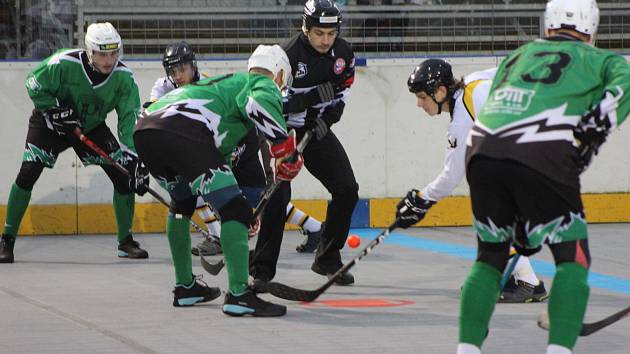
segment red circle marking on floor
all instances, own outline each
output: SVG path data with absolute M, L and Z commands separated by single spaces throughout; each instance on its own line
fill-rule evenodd
M 306 306 L 329 307 L 334 307 L 338 308 L 343 307 L 353 308 L 370 307 L 390 307 L 403 306 L 407 305 L 414 304 L 414 301 L 407 300 L 387 299 L 332 299 L 330 300 L 326 300 L 310 302 L 302 302 L 301 305 Z

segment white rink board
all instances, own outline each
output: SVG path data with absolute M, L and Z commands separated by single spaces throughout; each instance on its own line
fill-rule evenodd
M 432 180 L 441 170 L 447 144 L 445 131 L 450 118 L 445 114 L 431 119 L 415 106 L 415 97 L 407 91 L 406 80 L 413 68 L 422 58 L 368 59 L 367 66 L 358 68 L 356 80 L 342 120 L 332 128 L 343 143 L 352 163 L 359 185 L 361 198 L 400 197 L 411 187 L 421 188 Z M 0 167 L 0 204 L 6 204 L 10 187 L 19 169 L 26 134 L 28 118 L 33 107 L 23 84 L 26 75 L 36 66 L 37 62 L 0 62 L 0 104 L 3 109 L 3 128 L 0 132 Z M 92 166 L 87 168 L 77 164 L 74 153 L 70 151 L 62 154 L 54 170 L 46 170 L 34 188 L 31 204 L 75 204 L 110 203 L 112 194 L 111 184 L 100 168 Z M 591 167 L 583 176 L 583 192 L 601 193 L 608 192 L 630 192 L 630 153 L 630 130 L 624 129 L 613 134 Z M 140 89 L 141 101 L 145 101 L 156 78 L 164 74 L 159 61 L 133 61 L 127 62 L 134 72 Z M 305 170 L 293 184 L 293 199 L 328 199 L 327 191 Z M 496 66 L 500 59 L 495 57 L 460 57 L 447 59 L 453 64 L 456 76 Z M 199 61 L 200 71 L 212 75 L 246 69 L 246 62 L 242 60 L 228 61 Z M 468 190 L 464 181 L 455 191 L 455 195 L 467 195 Z M 113 113 L 108 119 L 108 125 L 115 131 L 116 117 Z M 142 201 L 151 201 L 151 197 L 142 197 Z

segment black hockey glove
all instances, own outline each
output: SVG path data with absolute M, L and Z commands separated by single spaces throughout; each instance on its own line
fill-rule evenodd
M 55 132 L 60 136 L 64 136 L 73 135 L 76 128 L 82 128 L 82 124 L 80 119 L 73 109 L 69 107 L 54 107 L 45 111 L 44 114 L 45 118 L 51 123 Z
M 147 108 L 156 101 L 146 101 L 148 102 L 144 102 L 142 106 L 142 108 L 146 109 Z
M 319 117 L 319 109 L 309 108 L 306 115 L 305 120 L 304 126 L 307 130 L 312 132 L 313 137 L 316 141 L 320 141 L 322 139 L 328 134 L 329 128 L 325 121 Z
M 125 165 L 127 170 L 129 174 L 129 178 L 128 185 L 130 190 L 135 193 L 141 196 L 148 192 L 149 184 L 149 172 L 148 167 L 141 162 L 138 157 L 127 152 L 124 153 L 126 161 Z
M 305 95 L 305 102 L 308 108 L 309 107 L 322 103 L 332 101 L 333 99 L 340 98 L 339 94 L 343 89 L 343 88 L 329 81 L 319 85 L 307 93 Z
M 600 147 L 606 140 L 612 126 L 610 115 L 617 108 L 619 98 L 623 95 L 623 91 L 617 96 L 613 96 L 611 92 L 607 92 L 604 98 L 599 104 L 589 111 L 583 114 L 578 123 L 573 130 L 574 137 L 579 141 L 578 152 L 578 166 L 581 172 L 587 168 L 595 154 L 596 156 Z
M 422 220 L 427 212 L 436 202 L 423 199 L 419 190 L 413 189 L 412 188 L 407 194 L 397 205 L 396 217 L 398 220 L 398 226 L 405 229 L 410 227 Z

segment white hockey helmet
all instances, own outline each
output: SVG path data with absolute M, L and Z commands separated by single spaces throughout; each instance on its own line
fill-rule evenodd
M 279 87 L 281 90 L 292 85 L 293 78 L 292 73 L 292 69 L 288 57 L 283 49 L 278 45 L 259 45 L 251 55 L 248 61 L 248 70 L 255 68 L 261 68 L 269 71 L 275 76 L 283 69 L 283 83 L 281 87 Z
M 591 37 L 593 43 L 599 22 L 599 11 L 596 0 L 551 0 L 546 4 L 545 19 L 545 27 L 547 30 L 564 28 L 573 30 Z
M 88 28 L 85 37 L 85 43 L 86 49 L 90 63 L 92 63 L 92 56 L 94 51 L 103 52 L 108 52 L 119 51 L 118 61 L 122 58 L 123 53 L 122 42 L 121 38 L 117 31 L 111 23 L 106 22 L 104 23 L 92 23 Z

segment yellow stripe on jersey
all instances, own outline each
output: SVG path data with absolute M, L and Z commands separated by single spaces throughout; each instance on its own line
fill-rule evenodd
M 475 87 L 483 81 L 485 80 L 476 80 L 471 82 L 465 86 L 463 100 L 464 106 L 469 114 L 469 115 L 474 122 L 475 118 L 475 110 L 473 98 L 473 94 Z

